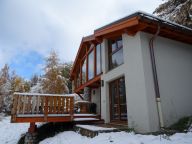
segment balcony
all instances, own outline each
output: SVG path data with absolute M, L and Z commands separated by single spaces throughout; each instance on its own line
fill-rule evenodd
M 40 122 L 78 122 L 76 123 L 83 121 L 98 121 L 101 119 L 98 115 L 90 113 L 76 113 L 74 109 L 74 100 L 75 94 L 60 95 L 54 94 L 42 94 L 22 93 L 14 93 L 13 100 L 13 104 L 11 114 L 11 122 L 14 123 L 23 123 L 27 122 L 31 123 Z

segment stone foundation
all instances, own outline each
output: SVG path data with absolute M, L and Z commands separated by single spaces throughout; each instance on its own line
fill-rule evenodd
M 84 87 L 84 95 L 83 96 L 85 101 L 90 101 L 90 95 L 91 97 L 90 88 L 88 87 Z
M 37 144 L 37 133 L 35 132 L 33 133 L 27 132 L 25 138 L 24 144 Z
M 30 123 L 30 125 L 28 131 L 25 136 L 24 144 L 37 144 L 37 127 L 35 123 L 34 122 Z

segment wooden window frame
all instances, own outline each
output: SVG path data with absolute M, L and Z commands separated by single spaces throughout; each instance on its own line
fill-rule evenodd
M 79 66 L 76 66 L 80 68 L 77 68 L 81 70 L 78 72 L 78 70 L 76 71 L 77 75 L 76 73 L 74 80 L 75 78 L 75 88 L 77 89 L 88 82 L 91 81 L 98 76 L 101 75 L 102 71 L 102 62 L 100 59 L 101 71 L 98 75 L 97 72 L 97 53 L 96 46 L 99 45 L 100 45 L 100 56 L 102 59 L 101 53 L 102 55 L 101 50 L 101 44 L 90 43 L 90 44 L 85 45 L 85 54 L 81 57 L 79 62 Z M 88 75 L 89 70 L 88 72 L 89 68 L 89 55 L 92 51 L 93 52 L 94 62 L 94 72 L 93 76 L 94 75 L 92 79 L 89 79 L 88 77 L 89 73 Z M 86 61 L 86 76 L 85 81 L 83 84 L 82 79 L 82 69 L 85 59 Z M 79 86 L 77 80 L 78 76 L 78 74 L 79 72 L 80 74 L 80 84 Z
M 125 77 L 123 76 L 120 77 L 110 82 L 109 83 L 109 96 L 110 94 L 109 98 L 110 106 L 109 105 L 110 109 L 110 122 L 116 122 L 120 123 L 123 122 L 127 122 L 128 119 L 126 120 L 121 119 L 121 111 L 120 102 L 119 87 L 119 82 L 122 77 L 125 81 Z M 112 115 L 112 95 L 111 91 L 112 93 L 111 87 L 112 83 L 115 83 L 117 85 L 117 89 L 118 93 L 117 92 L 118 98 L 118 112 L 119 116 L 118 120 L 113 120 Z M 126 96 L 126 92 L 125 90 L 125 94 Z M 127 106 L 127 101 L 126 104 Z
M 122 46 L 119 47 L 118 45 L 118 41 L 120 38 L 122 42 L 122 36 L 117 36 L 119 37 L 111 38 L 108 40 L 108 59 L 109 63 L 108 61 L 109 70 L 111 70 L 117 67 L 112 67 L 112 56 L 122 49 L 123 49 L 123 43 Z M 113 52 L 112 49 L 112 44 L 111 46 L 110 41 L 115 41 L 116 48 Z M 118 64 L 117 68 L 119 66 Z
M 81 61 L 80 66 L 81 73 L 80 71 L 81 75 L 80 78 L 81 76 L 80 83 L 81 84 L 80 87 L 81 85 L 87 82 L 87 60 L 86 56 L 84 56 Z M 83 83 L 83 79 L 82 81 L 83 75 L 82 77 L 83 71 L 82 73 L 83 66 L 85 61 L 86 61 L 86 65 L 85 74 L 85 82 Z
M 87 79 L 89 81 L 93 79 L 94 78 L 95 78 L 96 74 L 95 76 L 95 67 L 96 69 L 95 60 L 95 46 L 92 48 L 91 48 L 87 55 L 88 62 L 88 66 Z M 89 56 L 93 51 L 93 60 L 94 68 L 93 73 L 93 78 L 90 79 L 89 78 Z
M 102 72 L 102 55 L 101 48 L 101 44 L 98 44 L 95 46 L 95 75 L 100 75 Z M 100 73 L 97 73 L 97 46 L 99 45 L 100 51 L 100 61 L 99 59 L 100 63 Z

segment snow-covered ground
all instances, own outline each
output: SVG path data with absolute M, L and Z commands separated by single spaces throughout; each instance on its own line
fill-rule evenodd
M 104 144 L 192 144 L 192 131 L 187 133 L 178 133 L 172 136 L 168 137 L 159 136 L 147 135 L 141 135 L 132 133 L 120 132 L 103 133 L 93 138 L 89 138 L 76 133 L 72 131 L 67 131 L 59 134 L 54 137 L 48 138 L 40 142 L 40 144 L 99 144 L 97 143 Z M 0 144 L 16 144 L 23 133 L 24 133 L 28 130 L 29 124 L 25 123 L 20 124 L 14 123 L 10 123 L 10 117 L 1 117 L 0 115 Z
M 40 144 L 192 144 L 192 133 L 190 132 L 185 134 L 183 133 L 178 133 L 170 137 L 164 138 L 161 136 L 143 135 L 131 133 L 121 132 L 102 133 L 97 136 L 93 138 L 89 138 L 76 133 L 72 131 L 68 131 L 59 134 L 54 137 L 45 139 L 45 140 L 40 142 Z
M 17 143 L 21 136 L 23 134 L 28 130 L 29 124 L 27 123 L 10 123 L 10 117 L 6 117 L 0 116 L 0 144 L 17 144 Z

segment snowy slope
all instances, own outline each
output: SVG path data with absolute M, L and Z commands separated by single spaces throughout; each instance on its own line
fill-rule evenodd
M 97 136 L 93 138 L 89 138 L 76 133 L 71 131 L 67 131 L 59 134 L 54 137 L 46 139 L 45 140 L 40 142 L 40 144 L 192 144 L 192 132 L 186 133 L 187 134 L 182 133 L 178 133 L 170 137 L 157 136 L 147 135 L 141 135 L 132 133 L 120 132 L 102 133 Z

